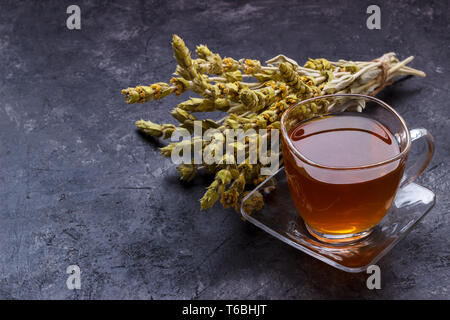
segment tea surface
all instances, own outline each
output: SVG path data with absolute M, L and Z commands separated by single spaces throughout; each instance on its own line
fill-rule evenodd
M 297 127 L 291 132 L 290 137 L 295 147 L 304 156 L 310 160 L 321 165 L 336 167 L 354 167 L 372 164 L 386 160 L 395 156 L 400 152 L 398 144 L 391 132 L 377 121 L 360 116 L 332 116 L 311 121 Z

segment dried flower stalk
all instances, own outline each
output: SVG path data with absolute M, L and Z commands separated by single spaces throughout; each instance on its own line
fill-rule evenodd
M 339 60 L 335 62 L 324 59 L 309 59 L 302 67 L 294 60 L 283 55 L 279 55 L 267 61 L 264 66 L 259 60 L 245 59 L 237 60 L 214 53 L 205 45 L 199 45 L 196 49 L 197 59 L 193 59 L 183 40 L 174 34 L 172 44 L 177 65 L 174 76 L 168 83 L 160 82 L 145 86 L 130 87 L 121 91 L 127 103 L 142 103 L 163 98 L 172 94 L 179 95 L 189 90 L 201 96 L 191 98 L 178 104 L 170 113 L 179 123 L 179 127 L 189 130 L 192 134 L 193 122 L 198 119 L 192 114 L 199 112 L 221 111 L 226 113 L 225 117 L 218 121 L 210 119 L 202 120 L 202 129 L 216 128 L 223 133 L 230 129 L 279 129 L 282 113 L 291 105 L 306 99 L 332 93 L 356 93 L 374 95 L 392 82 L 393 78 L 406 75 L 425 76 L 424 72 L 405 66 L 413 60 L 412 56 L 400 62 L 394 53 L 388 53 L 372 61 L 353 61 Z M 266 178 L 260 175 L 261 164 L 252 165 L 247 161 L 241 165 L 224 161 L 223 164 L 183 164 L 177 167 L 181 179 L 188 181 L 193 179 L 198 170 L 204 169 L 211 173 L 215 173 L 215 178 L 200 201 L 202 210 L 210 208 L 219 200 L 225 208 L 234 207 L 237 211 L 249 185 L 257 185 Z M 170 138 L 177 127 L 172 124 L 156 124 L 150 121 L 139 120 L 135 123 L 139 129 L 150 135 L 166 139 Z M 323 113 L 329 112 L 334 107 L 324 100 L 318 103 L 311 103 L 298 110 L 298 118 L 304 119 Z M 258 210 L 263 206 L 262 195 L 258 194 L 244 203 L 247 212 Z M 163 156 L 170 157 L 172 151 L 179 142 L 170 144 L 160 149 Z M 203 149 L 215 143 L 211 141 L 200 141 Z M 248 144 L 242 145 L 235 143 L 234 149 L 243 148 L 248 151 Z M 194 138 L 191 143 L 196 143 Z

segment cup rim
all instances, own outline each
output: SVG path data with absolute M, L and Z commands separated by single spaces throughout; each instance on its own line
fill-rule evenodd
M 283 114 L 281 120 L 281 127 L 282 135 L 290 150 L 292 152 L 303 161 L 312 166 L 325 169 L 338 170 L 354 170 L 371 168 L 381 166 L 395 161 L 405 156 L 409 152 L 412 143 L 411 138 L 410 131 L 405 121 L 396 110 L 383 101 L 372 96 L 360 94 L 330 94 L 311 98 L 304 100 L 288 108 Z M 371 164 L 358 166 L 330 166 L 319 164 L 304 156 L 295 148 L 290 138 L 285 125 L 286 119 L 290 112 L 296 107 L 308 102 L 329 97 L 351 97 L 362 98 L 374 101 L 392 113 L 397 117 L 406 133 L 406 147 L 399 153 L 397 155 L 386 160 Z M 314 118 L 312 118 L 305 121 L 309 121 Z M 326 113 L 325 115 L 330 113 Z

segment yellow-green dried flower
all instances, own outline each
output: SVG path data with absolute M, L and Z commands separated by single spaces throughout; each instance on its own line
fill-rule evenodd
M 217 188 L 208 188 L 204 195 L 200 200 L 201 206 L 201 210 L 205 210 L 210 208 L 216 203 L 220 196 L 220 193 L 215 189 Z
M 222 195 L 220 202 L 224 208 L 228 208 L 233 207 L 235 206 L 238 200 L 239 194 L 239 192 L 233 189 L 232 189 L 225 191 Z
M 303 66 L 306 68 L 308 68 L 321 71 L 324 70 L 329 70 L 333 68 L 333 67 L 330 62 L 326 59 L 321 58 L 319 59 L 312 59 L 310 58 L 308 62 Z
M 275 129 L 281 130 L 281 123 L 280 121 L 276 121 L 267 126 L 267 128 L 268 130 Z
M 161 137 L 163 134 L 162 125 L 156 124 L 150 121 L 138 120 L 140 121 L 136 121 L 136 126 L 142 131 L 147 134 L 157 137 Z
M 162 137 L 165 139 L 169 138 L 177 128 L 174 125 L 170 124 L 164 124 L 162 125 L 156 124 L 150 121 L 149 121 L 140 120 L 136 122 L 136 126 L 143 132 L 147 134 L 151 135 L 155 137 Z
M 173 89 L 166 83 L 154 83 L 156 84 L 152 84 L 150 87 L 153 92 L 153 96 L 154 100 L 158 100 L 167 96 L 173 93 Z
M 213 55 L 213 54 L 206 45 L 198 45 L 196 48 L 196 53 L 199 58 L 206 60 L 209 56 Z
M 232 180 L 233 178 L 234 180 L 238 178 L 240 174 L 239 170 L 236 168 L 230 168 L 229 170 L 232 176 Z
M 125 100 L 128 104 L 137 103 L 143 103 L 152 100 L 152 99 L 157 100 L 165 97 L 175 92 L 175 88 L 171 87 L 166 83 L 160 82 L 161 83 L 156 83 L 149 86 L 138 86 L 134 88 L 129 88 L 122 90 L 122 94 L 125 95 Z
M 172 152 L 175 147 L 177 143 L 171 143 L 166 146 L 161 148 L 160 149 L 160 153 L 165 157 L 170 157 L 172 153 Z
M 215 54 L 209 58 L 209 67 L 207 72 L 210 74 L 219 75 L 223 73 L 222 59 L 221 59 L 219 55 Z
M 239 129 L 240 125 L 238 121 L 231 119 L 230 120 L 229 118 L 225 120 L 225 125 L 230 127 L 235 130 Z
M 361 69 L 359 68 L 354 64 L 350 64 L 350 63 L 348 64 L 343 64 L 340 68 L 344 71 L 352 73 L 352 74 L 357 72 Z
M 214 100 L 213 109 L 214 107 L 214 109 L 210 111 L 217 110 L 222 111 L 226 111 L 228 110 L 230 106 L 230 102 L 228 99 L 224 98 L 218 98 Z M 209 111 L 211 110 L 206 110 Z
M 190 53 L 184 42 L 179 36 L 175 35 L 173 35 L 172 47 L 174 52 L 174 57 L 180 66 L 188 70 L 192 67 L 192 60 L 190 54 Z
M 245 174 L 243 173 L 241 173 L 234 181 L 231 187 L 232 188 L 236 190 L 239 194 L 243 192 L 245 188 L 246 182 L 245 178 Z
M 165 124 L 164 126 L 163 124 L 163 139 L 167 139 L 171 137 L 174 132 L 175 132 L 176 128 L 174 125 L 169 124 Z
M 181 78 L 187 80 L 185 81 L 191 80 L 192 77 L 188 69 L 184 68 L 179 65 L 176 68 L 175 74 L 179 76 Z
M 252 196 L 243 202 L 243 207 L 244 211 L 248 214 L 251 214 L 262 209 L 264 205 L 264 200 L 262 194 L 257 191 L 255 192 L 254 192 Z M 245 197 L 248 193 L 247 191 L 243 196 Z
M 219 124 L 215 121 L 211 119 L 204 119 L 206 120 L 202 120 L 201 125 L 202 123 L 202 128 L 203 130 L 207 130 L 212 128 L 215 129 L 219 127 Z
M 304 94 L 302 93 L 307 93 L 311 91 L 310 87 L 303 82 L 300 76 L 298 76 L 296 72 L 292 69 L 291 65 L 286 63 L 282 63 L 279 65 L 279 69 L 282 77 L 287 84 L 293 89 L 299 93 Z
M 271 73 L 265 72 L 267 73 L 255 73 L 251 75 L 256 78 L 259 82 L 264 83 L 273 80 L 278 80 L 279 77 L 277 73 Z
M 137 88 L 133 88 L 129 87 L 131 88 L 124 89 L 120 92 L 124 95 L 125 95 L 125 100 L 127 104 L 130 104 L 139 102 L 141 99 L 140 93 L 138 89 Z
M 256 60 L 249 59 L 245 59 L 243 62 L 243 72 L 246 74 L 250 74 L 259 73 L 261 70 L 261 65 L 260 61 Z
M 255 165 L 251 164 L 248 160 L 238 165 L 238 170 L 239 170 L 244 173 L 244 177 L 249 177 L 254 168 L 254 166 Z
M 219 180 L 222 184 L 226 185 L 230 183 L 232 178 L 232 175 L 230 171 L 226 169 L 223 169 L 218 172 L 217 172 L 216 176 L 216 180 Z
M 190 114 L 186 111 L 180 108 L 176 107 L 170 113 L 171 115 L 181 123 L 183 123 L 187 120 L 191 120 L 193 121 L 197 119 L 192 115 Z
M 291 94 L 286 97 L 286 103 L 290 105 L 292 105 L 297 103 L 301 100 L 295 95 Z
M 248 89 L 242 89 L 240 95 L 240 99 L 242 103 L 246 106 L 246 109 L 256 112 L 260 110 L 265 106 L 266 102 L 266 98 L 264 94 L 264 93 Z
M 204 195 L 200 200 L 201 206 L 201 210 L 205 210 L 210 208 L 218 201 L 220 196 L 224 191 L 225 185 L 221 184 L 219 180 L 214 180 L 212 184 L 207 188 L 207 190 Z
M 197 165 L 191 164 L 182 164 L 178 166 L 177 169 L 180 175 L 180 179 L 184 181 L 190 181 L 195 177 L 197 169 Z
M 183 78 L 173 78 L 175 77 L 171 78 L 170 83 L 175 86 L 174 94 L 179 95 L 183 93 L 188 89 L 190 88 L 190 84 L 188 80 L 186 80 Z
M 223 64 L 223 68 L 224 72 L 236 71 L 239 67 L 239 62 L 229 57 L 227 57 L 222 60 Z
M 257 186 L 264 181 L 265 181 L 266 177 L 260 176 L 258 176 L 254 178 L 252 182 L 253 184 L 253 185 Z
M 242 75 L 241 71 L 237 70 L 233 71 L 232 71 L 224 73 L 223 75 L 226 79 L 227 81 L 231 82 L 242 81 Z

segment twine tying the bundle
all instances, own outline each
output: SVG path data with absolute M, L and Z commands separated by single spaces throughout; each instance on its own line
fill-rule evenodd
M 379 87 L 372 92 L 371 95 L 375 96 L 377 94 L 386 86 L 392 84 L 392 79 L 389 79 L 390 70 L 391 66 L 391 58 L 392 58 L 394 54 L 393 53 L 389 53 L 384 55 L 380 58 L 372 60 L 375 62 L 379 62 L 380 64 L 381 70 L 376 79 L 375 80 L 378 84 L 379 82 Z

